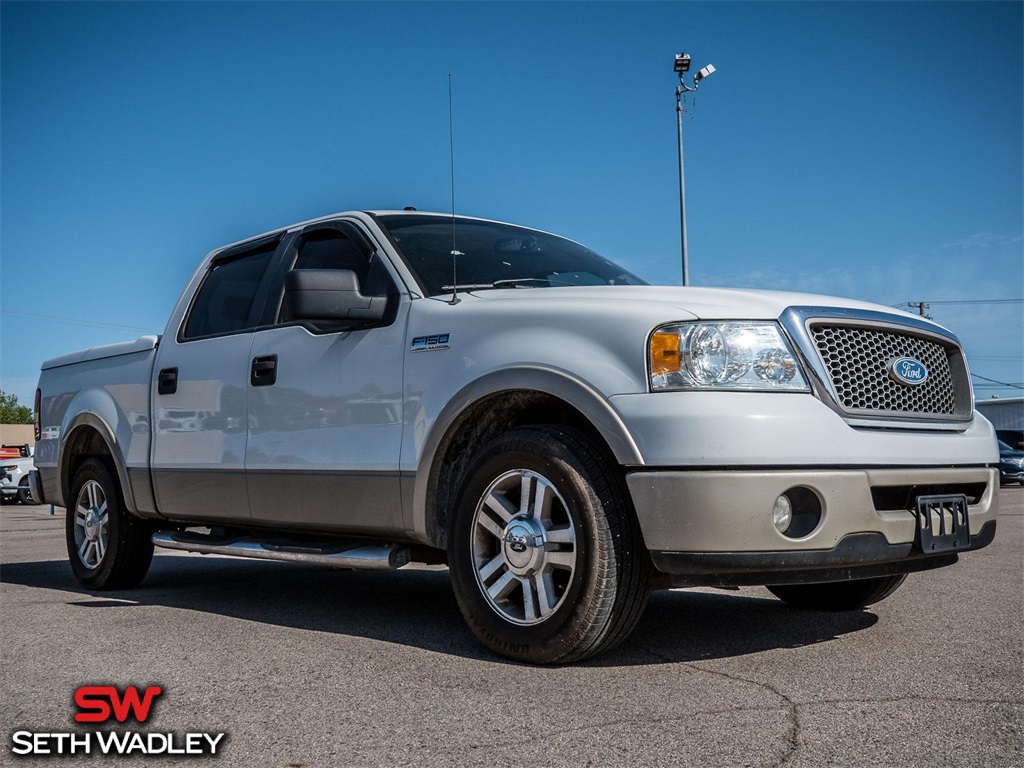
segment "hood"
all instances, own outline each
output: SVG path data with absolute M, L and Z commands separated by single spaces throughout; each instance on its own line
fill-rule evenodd
M 736 319 L 776 320 L 789 306 L 837 307 L 882 312 L 901 317 L 921 318 L 898 309 L 882 305 L 850 299 L 814 294 L 761 290 L 656 286 L 575 286 L 577 287 L 521 288 L 476 291 L 471 294 L 486 301 L 518 301 L 569 302 L 573 301 L 620 302 L 657 304 L 686 312 L 697 319 L 719 320 Z

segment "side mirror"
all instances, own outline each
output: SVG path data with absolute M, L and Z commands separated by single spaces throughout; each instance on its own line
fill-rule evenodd
M 347 270 L 327 270 L 307 269 L 288 271 L 285 282 L 285 319 L 290 320 L 302 320 L 325 323 L 335 323 L 349 321 L 379 321 L 384 317 L 387 306 L 387 296 L 363 296 L 355 272 Z

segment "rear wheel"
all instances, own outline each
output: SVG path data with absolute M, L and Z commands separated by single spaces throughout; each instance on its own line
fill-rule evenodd
M 153 557 L 152 528 L 146 522 L 131 515 L 125 508 L 121 490 L 109 465 L 98 458 L 89 458 L 82 463 L 75 475 L 70 497 L 74 502 L 67 508 L 66 541 L 71 566 L 77 580 L 88 589 L 99 590 L 125 589 L 136 586 L 145 577 Z
M 475 634 L 487 647 L 508 658 L 535 663 L 562 663 L 600 654 L 625 639 L 636 625 L 646 603 L 652 566 L 617 466 L 580 432 L 551 425 L 518 428 L 493 439 L 469 468 L 458 499 L 449 540 L 449 561 L 454 591 L 463 614 Z
M 892 576 L 872 578 L 832 583 L 767 586 L 768 590 L 792 607 L 805 610 L 828 611 L 845 611 L 858 609 L 877 603 L 891 595 L 906 580 L 906 573 Z

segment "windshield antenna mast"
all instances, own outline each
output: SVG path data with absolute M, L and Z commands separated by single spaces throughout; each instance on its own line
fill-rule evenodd
M 453 132 L 452 101 L 452 75 L 448 73 L 448 104 L 451 176 L 451 204 L 452 248 L 451 252 L 452 260 L 452 296 L 450 304 L 455 305 L 460 301 L 457 295 L 458 286 L 457 277 L 457 256 L 465 255 L 456 249 L 455 189 L 454 141 Z

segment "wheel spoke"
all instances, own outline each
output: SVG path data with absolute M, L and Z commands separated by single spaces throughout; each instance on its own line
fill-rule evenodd
M 536 485 L 535 495 L 532 513 L 533 517 L 542 521 L 550 521 L 552 501 L 554 497 L 549 484 L 538 478 Z
M 555 567 L 574 569 L 576 561 L 576 553 L 573 551 L 558 551 L 547 553 L 546 558 L 547 563 Z
M 102 560 L 105 554 L 106 544 L 104 540 L 104 537 L 100 536 L 96 541 L 97 557 L 97 562 Z
M 569 527 L 551 528 L 545 532 L 545 538 L 547 542 L 558 544 L 572 544 L 576 541 L 573 529 Z
M 80 505 L 75 509 L 75 525 L 79 527 L 84 527 L 86 518 L 88 513 L 87 509 Z
M 500 600 L 507 596 L 517 584 L 518 580 L 511 571 L 507 571 L 486 591 L 491 599 L 495 601 Z
M 519 513 L 525 515 L 529 514 L 531 491 L 531 487 L 535 477 L 530 473 L 524 472 L 521 477 L 521 491 L 519 509 Z
M 86 552 L 88 549 L 90 544 L 90 540 L 88 538 L 84 538 L 78 550 L 79 556 L 85 563 L 86 559 Z
M 482 567 L 478 569 L 478 572 L 481 582 L 486 583 L 504 564 L 504 560 L 503 555 L 499 554 Z
M 500 517 L 506 524 L 511 521 L 518 511 L 513 503 L 506 498 L 504 494 L 494 489 L 487 497 L 485 501 L 486 506 Z
M 97 506 L 97 484 L 90 482 L 87 488 L 87 494 L 89 507 L 95 510 Z
M 535 588 L 537 593 L 537 599 L 540 615 L 544 617 L 551 613 L 553 607 L 552 603 L 558 601 L 554 598 L 554 586 L 550 574 L 540 573 L 534 575 L 533 579 Z
M 477 519 L 477 524 L 484 529 L 500 540 L 503 538 L 504 533 L 502 527 L 491 518 L 485 514 L 480 514 Z
M 536 597 L 531 578 L 519 578 L 522 588 L 523 596 L 524 618 L 528 621 L 537 620 Z

